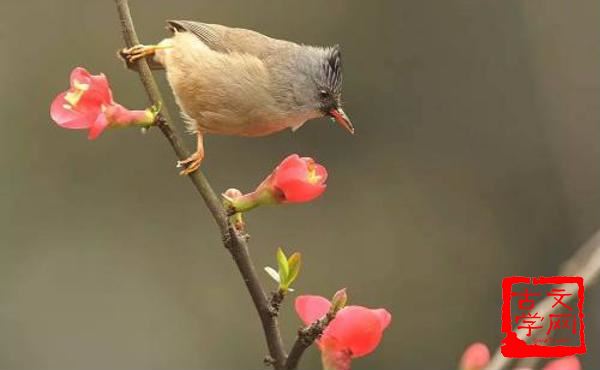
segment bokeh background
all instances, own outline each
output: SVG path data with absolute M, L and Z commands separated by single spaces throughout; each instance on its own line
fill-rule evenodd
M 272 36 L 312 44 L 341 44 L 345 60 L 345 101 L 358 133 L 353 138 L 326 120 L 311 122 L 294 134 L 287 132 L 261 139 L 208 137 L 204 169 L 217 191 L 233 186 L 250 191 L 281 158 L 294 152 L 315 157 L 330 169 L 329 191 L 312 204 L 256 210 L 248 216 L 252 253 L 258 266 L 273 265 L 276 246 L 303 252 L 305 266 L 296 288 L 301 293 L 329 295 L 346 286 L 353 303 L 388 308 L 395 318 L 376 354 L 354 362 L 354 369 L 453 369 L 465 345 L 481 340 L 496 348 L 500 340 L 500 282 L 506 275 L 551 275 L 600 225 L 600 4 L 597 0 L 409 1 L 268 1 L 264 0 L 170 1 L 133 0 L 130 5 L 141 39 L 149 44 L 165 37 L 164 19 L 181 18 L 252 28 Z M 1 48 L 0 133 L 0 369 L 261 369 L 265 349 L 255 311 L 210 216 L 188 180 L 177 175 L 174 155 L 162 136 L 154 130 L 143 136 L 136 130 L 109 131 L 92 143 L 83 132 L 61 130 L 49 120 L 49 102 L 66 87 L 70 70 L 78 64 L 109 76 L 117 100 L 132 108 L 148 104 L 136 75 L 124 69 L 114 55 L 122 42 L 113 1 L 49 1 L 5 1 L 0 4 L 0 44 Z M 588 288 L 586 302 L 588 354 L 582 359 L 587 370 L 600 367 L 600 288 Z M 281 325 L 288 345 L 299 325 L 290 300 L 284 306 Z M 304 369 L 319 368 L 318 352 L 312 349 L 304 359 Z

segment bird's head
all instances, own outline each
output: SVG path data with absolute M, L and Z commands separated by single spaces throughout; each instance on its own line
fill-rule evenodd
M 317 90 L 317 96 L 319 103 L 320 110 L 324 116 L 329 116 L 352 134 L 354 133 L 354 128 L 349 118 L 342 109 L 341 93 L 342 83 L 342 61 L 340 49 L 338 45 L 330 48 L 326 48 L 321 72 L 317 74 L 316 84 Z
M 350 133 L 354 134 L 354 128 L 349 118 L 342 109 L 341 91 L 342 87 L 342 61 L 340 49 L 338 45 L 324 48 L 320 47 L 304 46 L 298 56 L 297 63 L 297 69 L 300 73 L 294 80 L 294 101 L 304 109 L 313 112 L 315 116 L 328 116 L 338 123 Z

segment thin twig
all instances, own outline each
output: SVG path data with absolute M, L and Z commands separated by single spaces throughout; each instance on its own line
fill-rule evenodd
M 297 369 L 300 360 L 305 350 L 311 346 L 322 334 L 329 324 L 335 317 L 335 313 L 329 312 L 325 316 L 306 327 L 299 330 L 297 338 L 291 349 L 285 365 L 285 370 L 293 370 Z
M 600 276 L 600 231 L 597 231 L 591 238 L 578 249 L 574 256 L 567 261 L 563 266 L 560 273 L 564 275 L 578 276 L 583 277 L 586 289 L 590 287 L 597 281 Z M 486 370 L 500 370 L 506 367 L 512 360 L 503 356 L 499 348 L 498 348 Z M 554 303 L 553 297 L 548 297 L 540 302 L 531 310 L 538 313 L 541 317 L 545 317 L 551 310 Z M 535 332 L 529 337 L 525 337 L 524 333 L 520 333 L 519 338 L 527 343 L 531 343 L 537 336 Z M 566 285 L 559 288 L 566 289 L 566 293 L 575 293 L 572 286 Z M 528 367 L 532 367 L 540 359 L 532 359 L 527 362 Z M 566 303 L 575 297 L 576 294 L 564 297 L 562 301 Z
M 201 171 L 197 170 L 188 176 L 204 200 L 219 228 L 225 246 L 232 256 L 249 292 L 260 318 L 265 336 L 270 356 L 275 369 L 284 370 L 286 355 L 281 337 L 277 319 L 271 312 L 267 297 L 258 277 L 250 256 L 245 238 L 241 236 L 229 222 L 221 202 L 213 190 L 208 181 Z M 157 124 L 161 131 L 167 139 L 179 159 L 185 159 L 188 153 L 180 138 L 171 126 L 172 122 L 171 116 L 166 108 L 157 85 L 146 60 L 142 58 L 137 61 L 137 72 L 152 104 L 162 107 L 159 120 Z M 115 0 L 125 43 L 129 48 L 140 43 L 135 30 L 127 0 Z

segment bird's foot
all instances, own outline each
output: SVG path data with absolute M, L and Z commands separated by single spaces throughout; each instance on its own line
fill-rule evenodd
M 158 45 L 147 45 L 139 44 L 129 48 L 127 48 L 120 50 L 119 55 L 125 60 L 128 65 L 132 64 L 138 60 L 147 56 L 153 56 L 157 49 L 163 48 Z
M 177 162 L 177 167 L 185 167 L 181 172 L 180 170 L 180 175 L 187 175 L 197 170 L 200 166 L 204 157 L 204 153 L 197 151 L 190 156 L 186 159 Z

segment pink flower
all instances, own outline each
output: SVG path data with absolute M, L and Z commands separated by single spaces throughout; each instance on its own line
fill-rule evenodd
M 263 204 L 295 203 L 308 202 L 317 198 L 325 191 L 326 187 L 325 182 L 328 176 L 325 167 L 315 162 L 312 158 L 306 157 L 301 157 L 296 154 L 292 154 L 284 159 L 262 183 L 257 187 L 255 191 L 233 199 L 224 195 L 236 212 L 244 212 Z
M 380 342 L 384 331 L 391 322 L 391 315 L 386 309 L 371 309 L 360 306 L 346 306 L 340 310 L 325 330 L 317 343 L 322 353 L 322 358 L 324 369 L 329 370 L 349 370 L 351 359 L 367 355 L 374 351 Z M 306 295 L 297 297 L 295 304 L 296 311 L 303 322 L 308 325 L 321 318 L 330 310 L 331 304 L 325 297 Z
M 481 370 L 485 368 L 488 364 L 490 360 L 490 353 L 488 347 L 482 343 L 478 342 L 470 345 L 465 351 L 462 356 L 460 363 L 460 370 Z
M 113 100 L 112 93 L 107 80 L 105 74 L 91 75 L 85 68 L 77 67 L 71 73 L 69 90 L 61 93 L 53 100 L 50 109 L 50 114 L 53 120 L 61 127 L 72 129 L 89 129 L 88 138 L 92 140 L 98 137 L 106 128 L 115 126 L 127 126 L 132 124 L 149 125 L 154 122 L 158 110 L 154 108 L 143 110 L 128 110 Z
M 318 197 L 324 192 L 326 187 L 325 182 L 327 178 L 327 172 L 324 167 L 316 163 L 312 158 L 306 157 L 300 157 L 296 154 L 292 154 L 283 160 L 281 163 L 266 180 L 265 186 L 281 193 L 283 197 L 282 201 L 292 203 L 307 202 L 313 200 Z
M 551 361 L 547 363 L 543 370 L 581 370 L 581 365 L 577 357 L 573 356 L 568 356 L 570 357 L 565 357 L 560 359 Z

